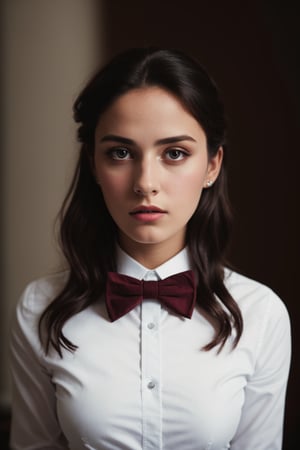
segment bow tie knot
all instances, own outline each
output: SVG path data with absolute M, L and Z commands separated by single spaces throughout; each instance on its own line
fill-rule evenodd
M 116 320 L 124 315 L 141 303 L 143 299 L 157 299 L 165 306 L 178 314 L 191 319 L 196 299 L 196 294 L 194 276 L 191 270 L 179 273 L 162 280 L 152 281 L 139 280 L 135 278 L 112 272 L 108 273 L 106 288 L 106 304 L 109 316 L 112 322 Z
M 142 292 L 143 298 L 156 299 L 160 298 L 159 297 L 159 283 L 156 281 L 149 281 L 141 280 L 142 282 Z

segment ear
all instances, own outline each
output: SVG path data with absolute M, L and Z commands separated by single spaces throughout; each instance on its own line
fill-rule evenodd
M 209 159 L 207 170 L 203 188 L 207 188 L 211 187 L 217 178 L 219 174 L 222 165 L 223 155 L 223 148 L 224 147 L 220 146 L 215 156 Z

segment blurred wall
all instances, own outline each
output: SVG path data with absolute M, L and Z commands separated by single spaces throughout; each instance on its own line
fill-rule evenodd
M 9 379 L 7 365 L 7 345 L 10 317 L 21 292 L 29 281 L 55 269 L 59 261 L 53 235 L 54 220 L 66 190 L 76 154 L 75 127 L 72 122 L 72 103 L 85 81 L 101 60 L 101 18 L 98 13 L 101 2 L 94 0 L 4 0 L 2 4 L 1 93 L 1 213 L 1 264 L 2 268 L 0 289 L 1 351 L 1 382 L 0 401 L 2 406 L 9 403 Z

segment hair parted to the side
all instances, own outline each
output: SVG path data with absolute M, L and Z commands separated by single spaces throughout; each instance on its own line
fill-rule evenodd
M 132 89 L 148 86 L 157 86 L 167 90 L 178 98 L 187 111 L 196 118 L 206 135 L 209 157 L 214 157 L 221 145 L 224 150 L 222 167 L 219 175 L 212 187 L 203 190 L 199 204 L 188 224 L 186 240 L 198 279 L 197 302 L 205 311 L 215 328 L 215 337 L 203 349 L 209 350 L 217 345 L 221 349 L 235 329 L 234 346 L 239 341 L 243 327 L 242 317 L 238 306 L 226 288 L 224 281 L 225 254 L 230 235 L 231 225 L 230 205 L 227 194 L 226 169 L 227 156 L 226 141 L 226 127 L 223 108 L 216 86 L 198 62 L 177 50 L 149 48 L 138 48 L 129 50 L 117 56 L 93 77 L 76 100 L 74 106 L 74 119 L 79 124 L 78 138 L 81 143 L 80 155 L 75 174 L 61 211 L 61 222 L 60 235 L 62 249 L 70 268 L 68 279 L 63 289 L 43 313 L 40 320 L 40 336 L 46 336 L 44 343 L 47 352 L 51 344 L 62 357 L 62 347 L 73 351 L 77 348 L 76 344 L 69 341 L 63 334 L 63 326 L 68 319 L 99 299 L 104 292 L 107 271 L 116 270 L 115 249 L 117 229 L 106 207 L 101 191 L 94 178 L 91 161 L 93 160 L 95 129 L 100 116 L 112 103 L 115 99 Z

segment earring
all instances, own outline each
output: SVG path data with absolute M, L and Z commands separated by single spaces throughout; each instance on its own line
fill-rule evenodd
M 206 185 L 206 187 L 211 187 L 213 185 L 213 181 L 211 180 L 207 180 Z

